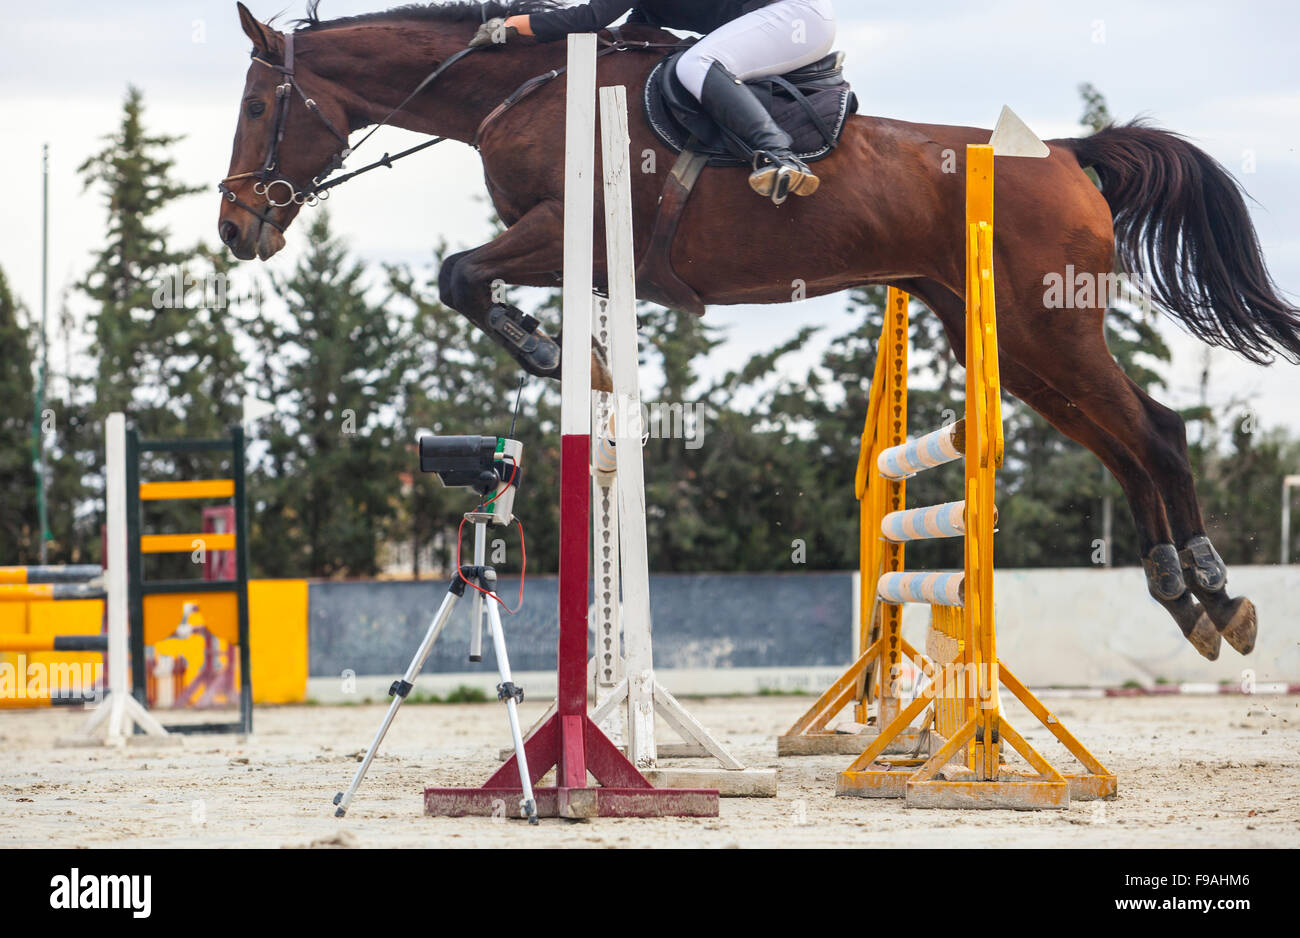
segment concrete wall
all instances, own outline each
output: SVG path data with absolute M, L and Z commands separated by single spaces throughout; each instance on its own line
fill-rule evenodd
M 1259 613 L 1259 639 L 1253 654 L 1242 658 L 1225 643 L 1218 661 L 1209 663 L 1192 649 L 1164 610 L 1147 595 L 1143 573 L 1137 567 L 1109 570 L 1075 569 L 995 572 L 995 595 L 1000 655 L 1021 679 L 1040 686 L 1117 686 L 1133 680 L 1146 685 L 1160 679 L 1175 682 L 1238 682 L 1249 668 L 1259 681 L 1300 682 L 1300 565 L 1286 566 L 1236 566 L 1229 570 L 1229 593 L 1251 597 Z
M 812 573 L 785 575 L 657 575 L 650 578 L 656 662 L 659 667 L 719 669 L 777 667 L 838 666 L 852 655 L 852 575 L 843 573 Z M 445 583 L 333 582 L 310 585 L 310 673 L 314 676 L 336 675 L 346 668 L 360 675 L 396 674 L 404 671 L 446 593 Z M 519 615 L 503 617 L 512 667 L 521 671 L 553 671 L 556 659 L 558 583 L 555 577 L 531 577 L 527 579 L 524 609 Z M 459 606 L 424 668 L 430 674 L 466 672 L 470 602 L 468 596 Z M 518 580 L 503 579 L 498 592 L 511 605 L 517 604 Z M 490 642 L 484 640 L 485 665 L 495 668 Z
M 1225 644 L 1219 662 L 1206 662 L 1192 649 L 1163 610 L 1148 597 L 1140 569 L 998 570 L 995 583 L 1001 657 L 1016 674 L 1035 687 L 1114 687 L 1130 682 L 1239 682 L 1248 668 L 1256 680 L 1300 683 L 1300 566 L 1231 568 L 1231 591 L 1251 596 L 1260 611 L 1260 637 L 1255 653 L 1244 659 Z M 820 691 L 854 655 L 854 573 L 808 573 L 781 575 L 653 575 L 651 586 L 656 666 L 669 689 L 685 694 L 750 693 L 765 689 Z M 389 682 L 405 669 L 445 592 L 444 583 L 317 583 L 310 586 L 310 696 L 324 700 L 338 699 L 339 676 L 346 670 L 358 675 L 361 696 L 384 696 Z M 527 685 L 532 695 L 552 693 L 557 629 L 555 578 L 529 578 L 524 612 L 504 620 L 513 667 L 533 681 Z M 497 681 L 489 642 L 482 666 L 468 664 L 468 602 L 464 602 L 428 661 L 421 690 L 440 693 L 463 682 L 490 689 Z M 904 621 L 905 634 L 922 648 L 928 609 L 908 606 Z M 518 581 L 504 581 L 500 594 L 515 603 Z

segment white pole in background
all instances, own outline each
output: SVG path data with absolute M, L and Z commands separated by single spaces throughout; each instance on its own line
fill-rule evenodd
M 107 722 L 105 743 L 122 745 L 133 735 L 137 724 L 149 736 L 162 737 L 171 735 L 132 695 L 129 688 L 129 657 L 128 638 L 129 614 L 127 559 L 127 508 L 126 423 L 124 413 L 113 413 L 108 416 L 105 426 L 106 467 L 105 472 L 106 540 L 104 563 L 106 597 L 104 601 L 108 629 L 106 699 L 101 701 L 84 728 L 79 741 L 91 736 L 101 724 Z
M 1291 519 L 1290 492 L 1291 488 L 1300 488 L 1300 475 L 1293 475 L 1284 478 L 1282 492 L 1281 539 L 1281 564 L 1286 565 L 1290 563 L 1289 556 Z

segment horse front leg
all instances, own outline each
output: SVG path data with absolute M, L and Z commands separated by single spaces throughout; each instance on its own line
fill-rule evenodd
M 494 294 L 495 284 L 546 287 L 559 285 L 563 266 L 563 218 L 561 206 L 549 200 L 534 207 L 499 237 L 479 248 L 446 257 L 439 274 L 439 287 L 442 304 L 458 311 L 504 348 L 530 375 L 560 379 L 561 345 L 542 329 L 538 321 L 513 305 L 499 301 Z M 612 380 L 599 349 L 592 346 L 592 386 L 598 390 L 612 391 Z

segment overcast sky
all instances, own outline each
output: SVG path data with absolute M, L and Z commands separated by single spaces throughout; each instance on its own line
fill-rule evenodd
M 1300 293 L 1300 18 L 1295 0 L 1093 0 L 1083 3 L 1049 0 L 935 1 L 923 4 L 835 0 L 850 79 L 866 113 L 919 121 L 989 126 L 1008 103 L 1044 138 L 1079 134 L 1079 83 L 1094 82 L 1121 120 L 1141 113 L 1193 139 L 1237 174 L 1257 203 L 1251 207 L 1274 277 L 1293 299 Z M 122 96 L 129 82 L 144 90 L 149 129 L 187 137 L 177 148 L 178 176 L 188 183 L 214 185 L 226 172 L 248 48 L 231 0 L 96 0 L 5 4 L 3 56 L 0 60 L 0 178 L 5 181 L 0 263 L 22 301 L 34 311 L 40 306 L 40 145 L 51 144 L 51 318 L 57 313 L 60 291 L 86 269 L 104 224 L 99 196 L 83 193 L 74 169 L 119 122 Z M 425 261 L 440 236 L 459 247 L 471 247 L 489 236 L 478 158 L 467 147 L 449 144 L 409 161 L 399 170 L 374 173 L 337 191 L 329 204 L 337 227 L 357 253 L 371 262 Z M 712 363 L 720 369 L 774 346 L 807 324 L 825 325 L 828 337 L 844 330 L 843 298 L 826 298 L 790 307 L 713 308 L 708 317 L 730 336 Z M 1300 370 L 1284 363 L 1264 370 L 1217 351 L 1213 358 L 1216 400 L 1251 399 L 1266 426 L 1283 423 L 1300 434 L 1300 409 L 1293 407 Z M 168 217 L 175 245 L 215 239 L 217 195 L 191 197 Z M 1166 327 L 1176 355 L 1165 400 L 1175 407 L 1194 403 L 1202 346 Z M 326 18 L 384 8 L 384 0 L 323 0 L 321 13 Z M 250 6 L 263 20 L 282 10 L 300 16 L 306 0 L 251 1 Z M 400 131 L 383 131 L 372 143 L 376 153 L 400 148 L 417 139 Z M 302 243 L 291 228 L 289 248 L 271 263 L 280 270 L 291 264 Z M 819 357 L 816 349 L 788 366 L 794 372 Z

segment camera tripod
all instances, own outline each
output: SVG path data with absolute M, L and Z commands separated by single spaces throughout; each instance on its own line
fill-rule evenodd
M 495 597 L 497 574 L 494 568 L 486 565 L 486 526 L 494 518 L 491 513 L 472 512 L 465 515 L 466 521 L 474 524 L 474 563 L 460 568 L 452 577 L 443 601 L 415 655 L 402 678 L 392 684 L 389 692 L 392 702 L 347 791 L 335 795 L 336 817 L 344 816 L 399 708 L 411 690 L 435 643 L 469 584 L 478 585 L 473 596 L 470 661 L 480 661 L 484 599 L 487 593 L 487 617 L 501 681 L 497 688 L 498 698 L 506 704 L 510 727 L 520 775 L 522 794 L 519 810 L 534 825 L 538 823 L 537 807 L 531 783 L 517 709 L 524 698 L 523 690 L 512 681 L 500 611 Z

